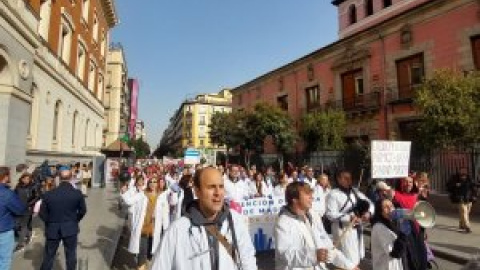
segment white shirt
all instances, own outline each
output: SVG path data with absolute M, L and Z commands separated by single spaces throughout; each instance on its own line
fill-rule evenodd
M 389 255 L 393 248 L 393 244 L 397 237 L 397 235 L 383 224 L 379 222 L 372 227 L 371 240 L 372 259 L 372 263 L 375 267 L 375 269 L 382 270 L 403 270 L 403 266 L 401 258 L 393 258 Z
M 244 181 L 240 180 L 234 182 L 227 178 L 224 183 L 225 191 L 225 197 L 240 203 L 244 199 L 249 197 L 249 191 L 248 187 Z
M 167 231 L 154 257 L 151 270 L 211 270 L 209 249 L 207 235 L 205 228 L 201 226 L 193 226 L 189 218 L 183 216 L 172 224 Z M 246 225 L 243 220 L 242 216 L 232 211 L 232 215 L 241 263 L 242 263 L 242 270 L 256 270 L 257 268 L 254 248 Z M 239 269 L 222 244 L 219 244 L 219 269 L 231 270 L 235 270 Z M 228 219 L 226 219 L 221 226 L 220 233 L 226 237 L 229 243 L 233 243 L 231 230 L 228 225 Z
M 313 189 L 313 193 L 314 197 L 319 198 L 320 198 L 321 201 L 318 208 L 318 213 L 322 218 L 326 211 L 326 198 L 328 194 L 330 191 L 330 189 L 325 189 L 321 186 L 319 185 L 315 185 L 315 186 Z
M 340 251 L 335 249 L 333 243 L 324 229 L 320 217 L 314 212 L 310 210 L 311 220 L 303 221 L 294 214 L 283 208 L 276 222 L 274 230 L 275 238 L 275 270 L 284 270 L 309 269 L 314 270 L 327 269 L 324 263 L 318 263 L 316 254 L 316 250 L 321 248 L 329 250 L 328 261 L 343 269 L 353 269 L 356 265 L 347 259 Z

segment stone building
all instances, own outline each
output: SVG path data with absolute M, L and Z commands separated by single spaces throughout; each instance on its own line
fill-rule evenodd
M 4 132 L 0 133 L 0 164 L 11 166 L 20 163 L 39 163 L 46 159 L 54 162 L 89 161 L 93 155 L 97 155 L 102 142 L 102 130 L 104 118 L 104 109 L 103 105 L 107 47 L 110 29 L 116 25 L 117 21 L 113 0 L 11 0 L 0 2 L 0 129 Z

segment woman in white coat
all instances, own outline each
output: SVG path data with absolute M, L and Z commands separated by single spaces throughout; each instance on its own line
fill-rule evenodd
M 383 199 L 378 201 L 375 208 L 377 209 L 374 216 L 371 238 L 372 262 L 376 269 L 381 270 L 403 270 L 403 261 L 406 257 L 406 237 L 403 233 L 399 231 L 395 223 L 391 218 L 391 214 L 394 209 L 393 203 L 388 199 Z
M 266 183 L 265 183 L 263 174 L 260 172 L 258 172 L 254 174 L 252 181 L 251 180 L 249 184 L 249 196 L 252 198 L 265 197 L 269 195 L 269 193 L 268 195 L 269 190 Z
M 284 198 L 285 194 L 286 187 L 287 187 L 289 183 L 287 174 L 284 172 L 279 173 L 278 184 L 274 187 L 273 191 L 273 195 L 276 197 L 280 197 Z
M 127 206 L 129 206 L 130 220 L 130 227 L 131 231 L 128 249 L 130 253 L 138 255 L 138 269 L 146 269 L 146 260 L 150 257 L 154 250 L 158 247 L 162 233 L 168 226 L 169 222 L 169 212 L 167 199 L 168 193 L 165 189 L 165 183 L 163 193 L 157 194 L 157 183 L 155 179 L 150 180 L 147 188 L 147 192 L 144 192 L 144 179 L 140 177 L 135 180 L 135 187 L 127 190 L 125 187 L 122 191 L 122 198 Z

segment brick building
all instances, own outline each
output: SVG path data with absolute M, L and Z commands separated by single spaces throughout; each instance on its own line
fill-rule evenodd
M 293 117 L 297 130 L 300 126 L 301 116 L 305 113 L 330 107 L 342 108 L 347 114 L 348 122 L 345 140 L 360 138 L 367 141 L 373 139 L 392 139 L 415 140 L 414 127 L 421 119 L 412 102 L 412 98 L 416 89 L 425 77 L 429 77 L 438 68 L 452 68 L 466 72 L 480 68 L 480 2 L 474 0 L 335 0 L 331 3 L 338 8 L 339 32 L 339 40 L 237 87 L 232 90 L 234 109 L 251 109 L 259 101 L 275 104 L 286 110 Z M 275 148 L 266 143 L 266 153 L 275 153 Z M 300 142 L 296 147 L 296 152 L 303 152 Z

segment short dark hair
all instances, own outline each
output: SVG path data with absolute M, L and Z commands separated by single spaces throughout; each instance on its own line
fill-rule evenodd
M 194 187 L 200 188 L 200 184 L 201 176 L 202 175 L 204 171 L 211 169 L 215 170 L 219 172 L 220 171 L 212 166 L 208 166 L 210 167 L 205 167 L 195 171 L 195 173 L 193 177 L 193 181 Z
M 285 192 L 285 199 L 287 203 L 288 206 L 291 206 L 293 204 L 293 200 L 295 199 L 299 199 L 300 195 L 300 191 L 303 190 L 311 192 L 312 190 L 309 184 L 305 182 L 296 181 L 291 183 L 287 185 Z
M 0 180 L 1 180 L 5 177 L 10 175 L 10 171 L 9 167 L 4 166 L 0 166 Z

